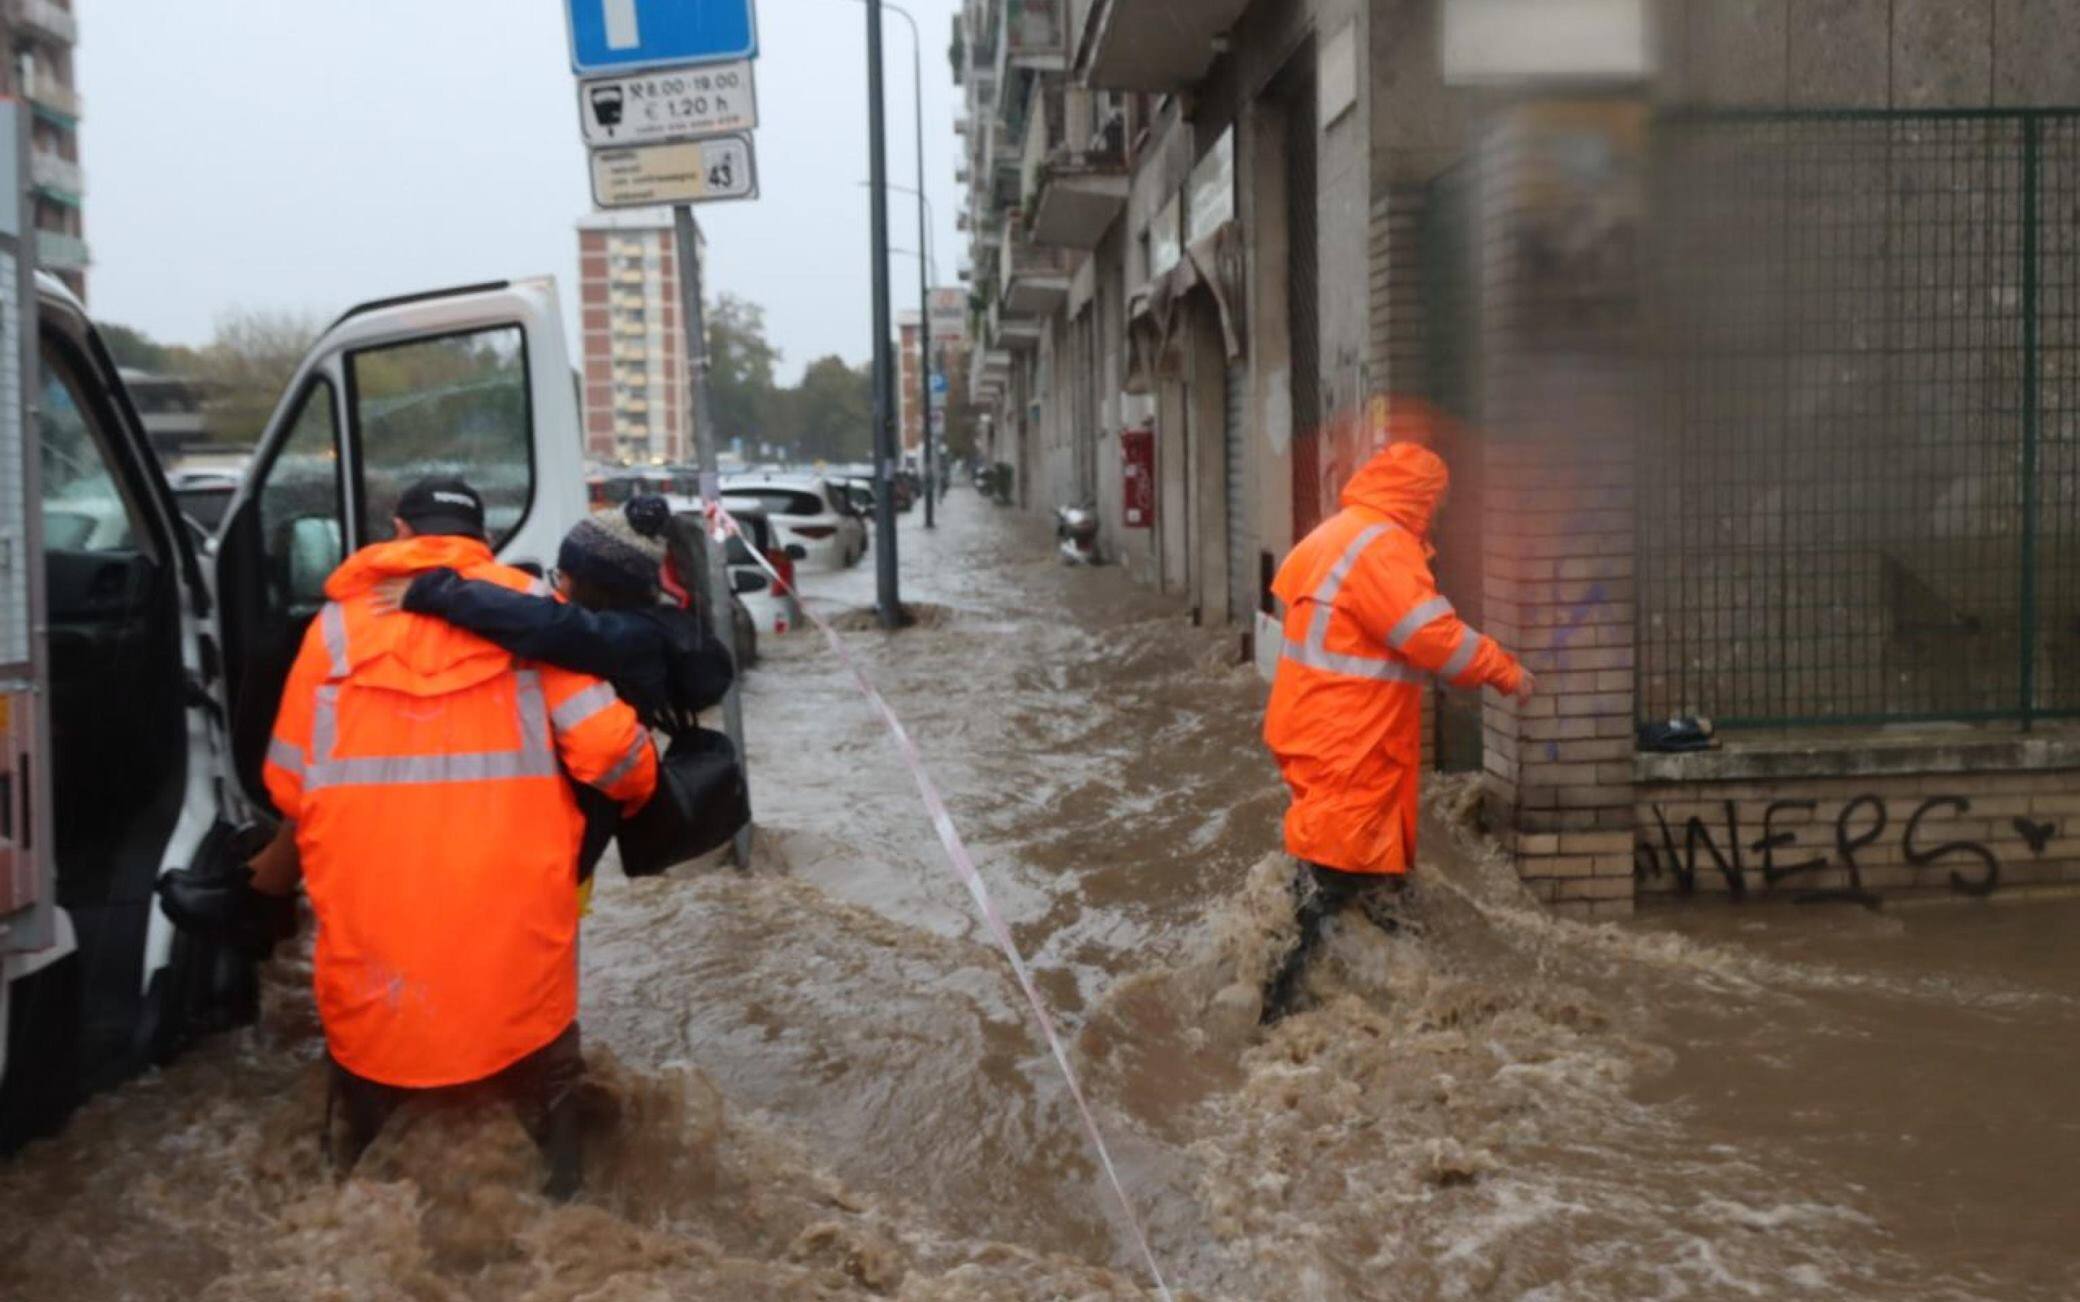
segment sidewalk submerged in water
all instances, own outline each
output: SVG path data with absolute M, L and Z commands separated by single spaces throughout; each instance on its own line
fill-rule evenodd
M 906 598 L 942 612 L 928 628 L 849 636 L 921 747 L 1066 1032 L 1174 1285 L 1198 1298 L 1424 1298 L 1448 1295 L 2062 1297 L 2076 1287 L 2055 1223 L 2076 1139 L 2060 1114 L 2080 993 L 2044 912 L 1743 911 L 1594 927 L 1553 919 L 1522 898 L 1509 865 L 1442 817 L 1428 820 L 1425 874 L 1402 936 L 1339 925 L 1313 980 L 1318 1004 L 1264 1035 L 1225 992 L 1260 977 L 1290 924 L 1276 835 L 1283 796 L 1255 738 L 1262 688 L 1223 645 L 1117 571 L 1060 566 L 1042 526 L 957 491 L 934 535 L 905 522 Z M 601 1135 L 596 1185 L 569 1209 L 541 1202 L 532 1144 L 501 1116 L 421 1116 L 384 1139 L 355 1179 L 335 1185 L 319 1166 L 307 970 L 272 975 L 267 1022 L 94 1103 L 67 1134 L 0 1171 L 0 1294 L 41 1297 L 294 1298 L 325 1291 L 473 1299 L 655 1292 L 687 1296 L 1134 1297 L 1143 1287 L 1062 1089 L 876 721 L 814 639 L 770 642 L 747 700 L 762 856 L 759 868 L 629 884 L 609 871 L 584 937 L 584 1025 L 618 1124 Z M 871 573 L 808 577 L 808 599 L 837 612 L 871 605 Z

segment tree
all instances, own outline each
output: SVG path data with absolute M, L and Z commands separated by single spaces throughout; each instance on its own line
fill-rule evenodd
M 748 446 L 775 441 L 773 423 L 779 412 L 775 368 L 781 355 L 766 338 L 763 308 L 733 295 L 724 294 L 708 309 L 708 396 L 720 444 L 740 436 Z
M 807 369 L 795 395 L 796 436 L 793 441 L 798 456 L 837 462 L 864 460 L 872 458 L 872 381 L 868 367 L 852 367 L 835 355 L 816 360 Z
M 192 363 L 193 351 L 184 347 L 161 344 L 139 330 L 119 323 L 97 323 L 97 329 L 118 367 L 157 373 L 171 373 L 185 369 L 182 363 Z
M 306 313 L 234 308 L 219 317 L 212 342 L 195 356 L 194 374 L 206 391 L 205 418 L 216 442 L 246 445 L 256 443 L 273 408 L 322 329 L 316 319 Z

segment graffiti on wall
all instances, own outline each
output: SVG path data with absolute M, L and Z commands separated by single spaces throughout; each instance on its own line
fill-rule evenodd
M 1945 837 L 1938 829 L 1943 822 L 1970 814 L 1973 804 L 1967 796 L 1941 793 L 1920 799 L 1905 818 L 1896 817 L 1882 796 L 1866 793 L 1844 799 L 1831 820 L 1818 817 L 1821 801 L 1799 797 L 1768 801 L 1758 819 L 1742 817 L 1741 802 L 1726 799 L 1718 811 L 1673 818 L 1659 805 L 1652 806 L 1652 825 L 1644 827 L 1635 849 L 1635 878 L 1642 882 L 1671 882 L 1679 894 L 1693 893 L 1702 874 L 1715 875 L 1732 897 L 1745 897 L 1753 873 L 1767 891 L 1788 886 L 1800 900 L 1847 900 L 1875 908 L 1880 898 L 1865 885 L 1865 870 L 1870 861 L 1903 862 L 1912 868 L 1946 867 L 1950 888 L 1964 895 L 1985 896 L 1999 889 L 2002 863 L 1995 849 L 1977 837 Z M 2032 854 L 2042 856 L 2059 827 L 2020 816 L 2012 819 L 2014 830 Z M 1841 885 L 1811 886 L 1806 883 L 1829 870 L 1841 870 Z

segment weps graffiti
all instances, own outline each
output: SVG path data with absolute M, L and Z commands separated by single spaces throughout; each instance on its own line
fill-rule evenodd
M 1845 800 L 1831 822 L 1831 846 L 1802 840 L 1801 832 L 1826 831 L 1828 823 L 1813 821 L 1821 802 L 1811 799 L 1778 799 L 1766 805 L 1758 827 L 1743 829 L 1740 803 L 1729 799 L 1723 803 L 1723 820 L 1715 823 L 1696 813 L 1683 820 L 1680 835 L 1660 805 L 1652 809 L 1655 824 L 1635 848 L 1635 877 L 1642 881 L 1671 878 L 1681 894 L 1695 891 L 1700 867 L 1718 873 L 1733 897 L 1747 894 L 1751 859 L 1766 889 L 1812 877 L 1833 867 L 1845 870 L 1844 885 L 1799 891 L 1801 900 L 1844 899 L 1875 907 L 1879 898 L 1866 887 L 1859 855 L 1869 853 L 1889 835 L 1898 836 L 1899 857 L 1912 867 L 1949 864 L 1948 881 L 1955 892 L 1986 896 L 1999 887 L 2001 864 L 1996 852 L 1979 840 L 1966 838 L 1941 840 L 1923 823 L 1965 816 L 1973 809 L 1969 797 L 1939 794 L 1922 799 L 1907 819 L 1894 821 L 1882 797 L 1865 793 Z M 2018 818 L 2015 827 L 2034 853 L 2042 854 L 2057 826 Z M 1801 814 L 1807 821 L 1791 824 Z

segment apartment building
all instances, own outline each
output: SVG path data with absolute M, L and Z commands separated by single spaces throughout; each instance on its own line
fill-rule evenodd
M 968 385 L 1024 508 L 1097 501 L 1105 553 L 1269 669 L 1280 645 L 1269 579 L 1293 542 L 1334 510 L 1349 474 L 1396 430 L 1424 426 L 1455 471 L 1452 503 L 1436 527 L 1438 579 L 1463 616 L 1524 654 L 1545 690 L 1528 705 L 1435 693 L 1430 741 L 1437 764 L 1483 774 L 1487 817 L 1538 898 L 1587 914 L 1698 892 L 1868 898 L 1885 893 L 2013 890 L 2080 879 L 2080 529 L 2080 334 L 2064 305 L 2080 299 L 2068 198 L 2080 188 L 2080 0 L 1943 4 L 1877 0 L 968 0 L 955 22 L 975 339 Z M 1640 725 L 1678 715 L 1715 720 L 1719 745 L 1687 754 L 1643 749 Z
M 693 435 L 673 221 L 668 209 L 593 214 L 578 221 L 585 441 L 587 457 L 597 463 L 618 465 L 681 464 L 693 458 Z
M 61 0 L 5 0 L 0 5 L 0 46 L 13 54 L 5 68 L 0 68 L 0 87 L 26 100 L 32 109 L 31 172 L 38 261 L 84 298 L 89 257 L 83 225 L 84 172 L 81 165 L 78 130 L 83 106 L 74 84 L 73 65 L 79 25 L 71 6 Z

